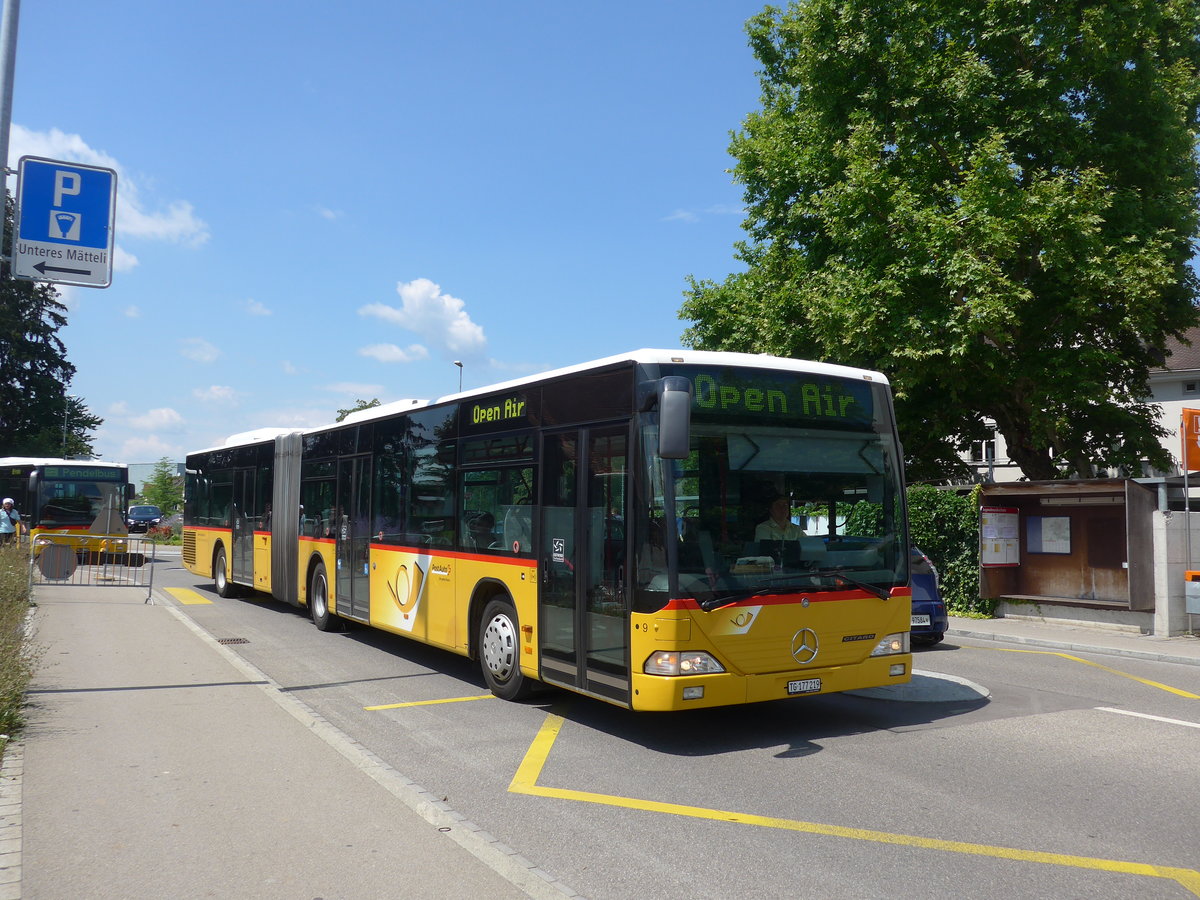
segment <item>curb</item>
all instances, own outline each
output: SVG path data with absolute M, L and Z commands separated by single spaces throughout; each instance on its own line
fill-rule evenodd
M 1200 657 L 1176 656 L 1162 652 L 1061 641 L 1039 638 L 989 632 L 982 632 L 959 628 L 949 628 L 945 634 L 961 637 L 966 637 L 997 642 L 1007 642 L 1077 653 L 1083 652 L 1189 665 L 1200 665 Z
M 0 900 L 20 900 L 22 889 L 22 848 L 23 832 L 22 809 L 23 757 L 24 746 L 22 740 L 8 742 L 3 751 L 3 760 L 0 764 Z

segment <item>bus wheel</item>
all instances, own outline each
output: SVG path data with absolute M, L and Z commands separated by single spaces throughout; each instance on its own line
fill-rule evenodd
M 487 605 L 479 625 L 478 643 L 480 664 L 486 683 L 494 695 L 507 700 L 517 700 L 528 696 L 533 686 L 530 680 L 522 674 L 519 664 L 519 626 L 515 609 L 507 600 L 493 599 Z
M 234 596 L 235 589 L 228 576 L 228 568 L 225 550 L 222 546 L 217 551 L 213 569 L 213 577 L 217 595 L 222 598 L 230 598 Z
M 308 597 L 311 617 L 318 630 L 325 632 L 338 630 L 337 617 L 331 613 L 329 606 L 328 580 L 324 564 L 319 562 L 314 570 L 310 583 Z

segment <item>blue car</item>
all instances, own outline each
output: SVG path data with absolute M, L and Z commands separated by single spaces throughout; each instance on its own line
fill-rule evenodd
M 910 560 L 910 581 L 912 593 L 911 644 L 932 646 L 942 641 L 949 624 L 946 608 L 938 590 L 938 574 L 934 565 L 920 549 L 912 546 Z

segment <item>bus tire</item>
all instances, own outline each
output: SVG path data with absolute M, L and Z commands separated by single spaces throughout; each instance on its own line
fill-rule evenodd
M 310 581 L 308 594 L 309 608 L 312 620 L 319 631 L 326 632 L 340 630 L 337 617 L 331 612 L 329 605 L 329 588 L 326 570 L 323 562 L 318 562 L 313 571 Z
M 522 674 L 520 667 L 520 634 L 519 623 L 515 609 L 507 599 L 495 598 L 488 602 L 479 623 L 478 640 L 478 654 L 482 672 L 487 685 L 494 695 L 505 700 L 520 700 L 532 693 L 533 681 Z
M 220 598 L 232 598 L 235 594 L 235 587 L 230 580 L 226 553 L 224 547 L 218 547 L 214 560 L 213 569 L 213 578 L 216 591 Z

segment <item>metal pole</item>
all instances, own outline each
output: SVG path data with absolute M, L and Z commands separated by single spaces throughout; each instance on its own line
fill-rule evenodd
M 11 121 L 20 0 L 4 0 L 3 18 L 0 24 L 0 163 L 7 177 L 10 127 Z
M 6 210 L 8 193 L 7 187 L 9 144 L 20 0 L 4 0 L 3 18 L 0 22 L 0 183 L 5 188 L 2 192 Z M 11 260 L 7 230 L 7 215 L 0 217 L 0 259 Z

